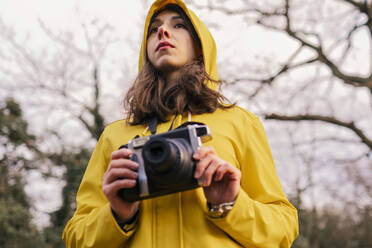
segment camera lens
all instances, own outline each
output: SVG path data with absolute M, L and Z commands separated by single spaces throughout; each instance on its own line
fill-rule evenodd
M 149 140 L 144 146 L 142 152 L 142 156 L 145 162 L 146 166 L 150 166 L 153 171 L 157 173 L 166 173 L 171 170 L 174 165 L 178 163 L 179 157 L 179 153 L 177 148 L 164 138 L 158 137 Z

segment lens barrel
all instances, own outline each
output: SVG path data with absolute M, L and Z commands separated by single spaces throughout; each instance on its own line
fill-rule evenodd
M 146 166 L 150 166 L 153 171 L 160 174 L 167 173 L 172 169 L 174 165 L 178 163 L 179 159 L 179 152 L 177 148 L 170 142 L 165 138 L 157 137 L 149 140 L 144 146 L 142 152 L 142 156 L 146 165 Z

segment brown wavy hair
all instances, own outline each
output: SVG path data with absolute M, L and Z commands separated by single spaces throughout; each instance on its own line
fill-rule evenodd
M 151 116 L 156 116 L 159 122 L 165 122 L 169 120 L 169 116 L 176 114 L 181 114 L 188 110 L 192 114 L 212 113 L 218 108 L 229 108 L 235 105 L 229 102 L 227 98 L 220 93 L 208 87 L 206 83 L 216 84 L 220 84 L 221 82 L 211 79 L 204 69 L 204 64 L 200 59 L 182 67 L 178 79 L 172 87 L 166 87 L 165 82 L 158 71 L 153 67 L 151 63 L 147 61 L 137 77 L 134 83 L 127 93 L 124 100 L 124 106 L 128 113 L 128 120 L 131 125 L 144 124 Z
M 205 70 L 204 64 L 202 58 L 199 58 L 181 68 L 176 81 L 171 87 L 166 87 L 165 79 L 161 76 L 161 72 L 156 70 L 146 57 L 145 64 L 131 87 L 128 91 L 124 99 L 124 107 L 127 111 L 128 117 L 127 119 L 131 125 L 144 124 L 151 117 L 156 116 L 159 122 L 164 122 L 168 121 L 170 116 L 176 114 L 181 114 L 188 110 L 192 114 L 213 113 L 218 108 L 230 108 L 236 104 L 230 103 L 227 98 L 217 91 L 210 88 L 207 84 L 216 84 L 216 89 L 222 82 L 212 79 Z M 171 10 L 179 13 L 186 23 L 188 29 L 197 45 L 201 48 L 200 40 L 193 26 L 181 7 L 173 4 L 169 4 L 164 8 L 158 11 L 152 18 L 152 20 L 160 13 L 165 10 Z M 152 22 L 150 22 L 149 28 Z

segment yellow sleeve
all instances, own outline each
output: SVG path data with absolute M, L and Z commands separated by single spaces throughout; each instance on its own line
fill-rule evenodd
M 209 218 L 213 223 L 223 230 L 244 247 L 260 247 L 265 248 L 290 247 L 292 243 L 298 235 L 298 222 L 297 211 L 288 201 L 283 191 L 279 180 L 277 176 L 275 166 L 264 129 L 260 121 L 256 116 L 251 115 L 246 117 L 239 129 L 242 135 L 238 136 L 236 151 L 242 173 L 241 188 L 235 203 L 231 211 L 223 218 L 215 219 Z
M 76 211 L 71 219 L 67 224 L 64 230 L 63 239 L 67 247 L 71 248 L 98 247 L 106 247 L 109 243 L 111 247 L 121 247 L 135 231 L 135 226 L 126 232 L 121 229 L 115 220 L 109 203 L 102 191 L 102 184 L 103 176 L 108 166 L 113 149 L 107 137 L 107 128 L 100 138 L 90 160 L 79 188 L 76 199 L 77 201 L 77 207 Z

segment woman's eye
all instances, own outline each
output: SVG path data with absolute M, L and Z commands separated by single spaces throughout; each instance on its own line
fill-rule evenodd
M 175 27 L 178 28 L 186 28 L 186 26 L 184 24 L 180 23 L 178 24 L 176 24 Z
M 150 32 L 150 34 L 158 32 L 158 27 L 154 27 L 150 28 L 149 34 Z

